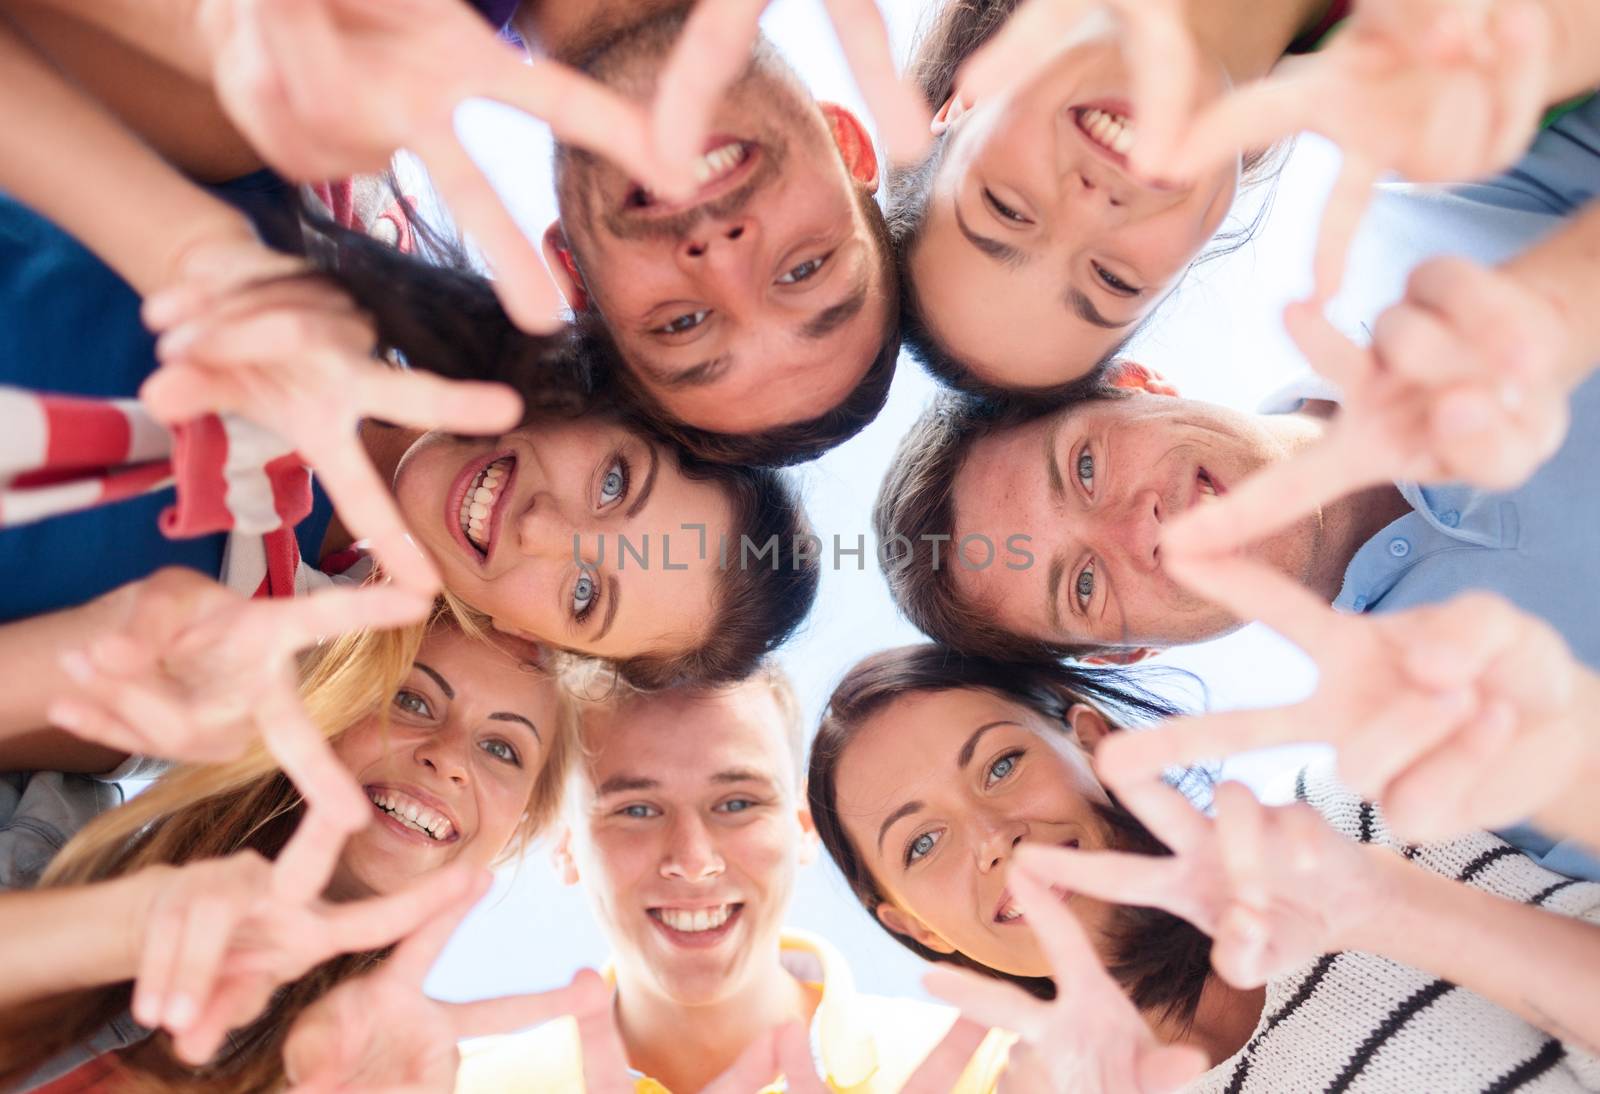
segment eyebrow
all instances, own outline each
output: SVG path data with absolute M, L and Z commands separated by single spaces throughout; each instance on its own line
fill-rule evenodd
M 981 739 L 986 733 L 995 728 L 1004 725 L 1016 725 L 1012 720 L 997 720 L 980 726 L 972 733 L 963 745 L 958 754 L 958 769 L 965 769 L 971 761 Z
M 771 776 L 753 769 L 730 769 L 713 774 L 711 781 L 718 784 L 759 783 L 775 787 L 776 781 Z
M 597 643 L 605 638 L 612 626 L 618 610 L 619 594 L 619 584 L 616 576 L 612 575 L 605 578 L 606 584 L 606 592 L 604 600 L 604 612 L 600 626 L 589 641 Z
M 901 819 L 919 811 L 924 807 L 924 803 L 920 801 L 911 801 L 902 805 L 887 817 L 881 825 L 877 838 L 877 845 L 880 855 L 882 852 L 884 839 L 887 832 L 892 825 Z
M 442 675 L 429 666 L 417 660 L 413 666 L 422 671 L 430 677 L 445 695 L 447 699 L 455 700 L 455 691 Z
M 1074 286 L 1066 291 L 1066 304 L 1068 308 L 1085 321 L 1100 328 L 1110 330 L 1121 330 L 1131 325 L 1135 321 L 1118 322 L 1108 319 L 1099 312 L 1089 298 Z
M 800 328 L 800 335 L 807 340 L 820 340 L 852 319 L 862 311 L 868 296 L 868 280 L 865 268 L 859 268 L 855 283 L 847 297 L 824 310 Z
M 959 206 L 952 196 L 952 207 L 957 225 L 964 237 L 978 250 L 993 260 L 1014 269 L 1028 263 L 1029 256 L 1019 249 L 1003 242 L 979 235 L 968 226 L 962 216 Z
M 542 734 L 532 721 L 521 715 L 510 712 L 496 712 L 488 715 L 489 720 L 496 720 L 523 724 L 532 732 L 536 739 L 542 743 Z
M 649 777 L 629 774 L 614 775 L 605 780 L 596 791 L 598 797 L 604 797 L 619 793 L 657 789 L 662 785 L 658 780 Z
M 669 389 L 706 386 L 717 381 L 733 367 L 733 358 L 724 354 L 717 357 L 703 361 L 687 369 L 679 370 L 667 367 L 655 362 L 643 361 L 640 366 L 654 382 Z
M 1058 424 L 1046 432 L 1044 453 L 1047 478 L 1052 499 L 1058 503 L 1065 503 L 1066 488 L 1057 457 L 1058 439 L 1062 426 Z M 1061 627 L 1059 603 L 1059 588 L 1065 572 L 1065 557 L 1058 552 L 1052 558 L 1047 577 L 1047 614 L 1052 629 L 1059 631 Z

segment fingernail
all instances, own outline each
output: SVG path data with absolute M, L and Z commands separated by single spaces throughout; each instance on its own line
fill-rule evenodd
M 69 704 L 53 703 L 47 707 L 46 716 L 49 722 L 61 728 L 72 730 L 80 728 L 80 721 L 75 710 Z
M 1508 410 L 1516 410 L 1521 406 L 1524 400 L 1524 393 L 1520 385 L 1507 382 L 1501 385 L 1498 392 L 1498 396 L 1501 406 Z
M 190 324 L 185 324 L 165 333 L 157 340 L 156 349 L 158 358 L 164 360 L 179 356 L 191 347 L 198 338 L 198 329 Z
M 179 994 L 173 997 L 166 1009 L 166 1027 L 170 1030 L 179 1030 L 187 1028 L 193 1021 L 195 1017 L 195 1007 L 193 1001 L 186 995 Z
M 142 308 L 143 319 L 149 327 L 159 329 L 169 325 L 181 314 L 180 295 L 169 290 L 157 293 L 147 298 Z

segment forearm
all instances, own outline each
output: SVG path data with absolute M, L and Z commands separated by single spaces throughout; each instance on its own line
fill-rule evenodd
M 1505 271 L 1553 304 L 1567 326 L 1569 344 L 1563 378 L 1569 387 L 1577 387 L 1600 359 L 1600 310 L 1594 307 L 1594 286 L 1600 283 L 1600 200 L 1591 203 L 1549 237 L 1505 264 Z
M 1533 817 L 1536 825 L 1546 832 L 1579 840 L 1600 855 L 1600 795 L 1595 791 L 1600 779 L 1600 675 L 1584 667 L 1579 686 L 1579 693 L 1572 707 L 1578 720 L 1576 730 L 1583 750 L 1572 766 L 1576 772 L 1567 782 L 1567 788 Z
M 73 690 L 75 685 L 62 666 L 61 655 L 68 650 L 82 649 L 104 628 L 108 611 L 106 597 L 83 605 L 0 625 L 0 680 L 5 688 L 6 702 L 0 705 L 0 741 L 9 746 L 11 738 L 50 725 L 46 710 L 53 701 Z M 6 764 L 4 769 L 15 770 L 15 765 Z
M 1600 926 L 1502 898 L 1440 876 L 1385 851 L 1374 851 L 1380 881 L 1379 913 L 1338 940 L 1338 948 L 1372 952 L 1425 971 L 1482 996 L 1574 1046 L 1600 1055 L 1600 1009 L 1593 1004 L 1600 995 Z
M 135 978 L 143 931 L 158 879 L 148 870 L 121 878 L 89 885 L 14 892 L 0 895 L 0 961 L 7 973 L 0 981 L 0 1006 L 8 1006 L 56 993 L 115 983 Z
M 72 86 L 22 39 L 5 19 L 0 16 L 0 187 L 74 235 L 144 295 L 176 281 L 184 256 L 200 242 L 224 238 L 255 238 L 244 216 L 184 178 L 90 98 Z

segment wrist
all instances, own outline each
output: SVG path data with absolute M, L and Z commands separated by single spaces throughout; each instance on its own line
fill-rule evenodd
M 1329 949 L 1384 953 L 1394 935 L 1412 929 L 1414 903 L 1411 883 L 1417 869 L 1403 858 L 1387 848 L 1368 845 L 1357 849 L 1364 863 L 1365 883 L 1359 887 L 1356 906 L 1335 931 Z
M 158 897 L 163 888 L 172 883 L 178 867 L 162 864 L 146 867 L 109 883 L 109 890 L 101 906 L 111 920 L 113 944 L 106 956 L 114 975 L 105 979 L 117 981 L 134 979 L 137 974 L 147 938 L 148 926 Z

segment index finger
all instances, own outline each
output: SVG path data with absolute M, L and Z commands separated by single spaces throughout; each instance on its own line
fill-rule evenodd
M 1190 718 L 1169 719 L 1153 729 L 1110 735 L 1097 750 L 1096 765 L 1103 778 L 1122 796 L 1141 781 L 1159 779 L 1168 767 L 1193 765 L 1199 762 L 1270 747 L 1312 740 L 1298 705 L 1289 707 L 1231 710 Z
M 325 890 L 342 850 L 347 831 L 324 810 L 308 804 L 293 835 L 275 860 L 271 873 L 271 885 L 274 895 L 287 901 L 302 903 L 315 899 Z
M 1342 147 L 1343 161 L 1324 208 L 1313 262 L 1315 299 L 1322 301 L 1330 300 L 1337 293 L 1350 248 L 1373 193 L 1373 188 L 1381 175 L 1381 169 L 1352 147 Z
M 665 180 L 677 196 L 688 196 L 698 184 L 691 170 L 705 150 L 711 115 L 720 95 L 749 64 L 765 0 L 699 0 L 690 12 L 657 83 L 650 121 L 650 139 L 670 173 Z
M 1223 97 L 1203 110 L 1192 120 L 1172 157 L 1175 168 L 1185 177 L 1194 177 L 1221 163 L 1234 161 L 1243 151 L 1268 147 L 1286 137 L 1314 128 L 1318 119 L 1322 80 L 1318 69 L 1302 64 L 1301 71 L 1268 76 L 1225 93 Z
M 309 812 L 327 820 L 330 829 L 328 841 L 336 845 L 343 841 L 333 838 L 357 830 L 369 821 L 370 804 L 350 773 L 337 759 L 328 741 L 309 720 L 291 678 L 285 678 L 272 682 L 258 700 L 257 722 L 268 751 L 307 802 Z M 331 860 L 326 869 L 331 873 Z
M 958 1079 L 989 1033 L 988 1026 L 958 1016 L 950 1029 L 913 1073 L 901 1089 L 900 1094 L 946 1094 L 954 1088 Z
M 825 5 L 861 94 L 866 101 L 886 145 L 890 160 L 896 163 L 915 163 L 924 157 L 931 141 L 930 128 L 931 113 L 921 96 L 895 69 L 887 29 L 875 0 L 825 0 Z
M 1186 556 L 1168 559 L 1165 564 L 1172 576 L 1244 622 L 1258 621 L 1273 629 L 1316 658 L 1329 649 L 1348 628 L 1350 621 L 1337 613 L 1321 597 L 1266 563 L 1234 556 Z
M 479 870 L 466 891 L 453 903 L 445 906 L 408 936 L 402 940 L 382 969 L 382 974 L 420 992 L 427 975 L 463 920 L 492 885 L 492 877 L 487 870 Z
M 1014 870 L 1008 873 L 1008 884 L 1031 930 L 1049 962 L 1058 991 L 1058 997 L 1069 996 L 1088 1004 L 1108 990 L 1123 999 L 1120 990 L 1111 979 L 1078 919 L 1047 886 L 1028 873 Z
M 352 396 L 364 415 L 422 430 L 439 430 L 472 435 L 494 435 L 516 427 L 524 411 L 521 396 L 508 385 L 497 382 L 448 379 L 425 370 L 395 367 L 364 359 L 354 370 L 355 390 Z

